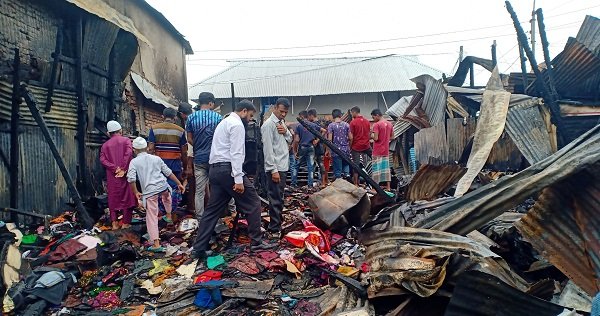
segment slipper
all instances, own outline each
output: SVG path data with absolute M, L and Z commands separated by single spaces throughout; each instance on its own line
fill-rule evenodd
M 156 253 L 166 252 L 166 249 L 165 248 L 161 246 L 162 247 L 153 248 L 155 247 L 148 247 L 147 250 L 148 251 Z
M 173 223 L 172 219 L 169 219 L 166 215 L 162 217 L 163 220 L 168 223 Z

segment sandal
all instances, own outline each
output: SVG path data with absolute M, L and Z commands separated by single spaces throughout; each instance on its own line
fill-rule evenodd
M 151 246 L 151 247 L 146 248 L 148 249 L 146 250 L 150 252 L 159 253 L 166 252 L 166 249 L 165 248 L 161 246 L 162 247 L 156 247 L 156 248 Z
M 173 223 L 173 220 L 169 218 L 165 215 L 161 218 L 167 223 Z

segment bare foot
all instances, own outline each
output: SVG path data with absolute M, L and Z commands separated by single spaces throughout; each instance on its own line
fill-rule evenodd
M 120 227 L 123 229 L 129 229 L 131 226 L 131 224 L 124 224 Z
M 119 223 L 120 222 L 116 221 L 112 223 L 112 230 L 119 230 L 121 228 Z

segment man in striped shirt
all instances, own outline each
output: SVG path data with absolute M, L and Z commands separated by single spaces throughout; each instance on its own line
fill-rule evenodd
M 183 128 L 174 123 L 177 115 L 177 109 L 165 108 L 163 112 L 164 122 L 152 126 L 149 133 L 148 140 L 148 148 L 150 153 L 154 153 L 161 158 L 177 178 L 181 180 L 183 163 L 183 160 L 187 158 L 187 142 L 185 132 Z M 169 185 L 173 188 L 172 193 L 172 209 L 176 210 L 181 198 L 181 192 L 177 192 L 177 184 L 168 179 Z

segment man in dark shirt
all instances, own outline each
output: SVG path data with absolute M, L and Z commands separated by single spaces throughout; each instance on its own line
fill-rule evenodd
M 213 111 L 215 104 L 215 99 L 213 94 L 208 92 L 202 92 L 199 96 L 199 107 L 201 108 L 188 117 L 186 125 L 188 143 L 192 144 L 194 152 L 194 171 L 196 183 L 195 208 L 197 219 L 201 217 L 204 211 L 204 205 L 205 191 L 208 180 L 208 166 L 213 135 L 216 128 L 222 119 L 221 115 Z
M 313 177 L 315 157 L 315 150 L 314 145 L 316 137 L 302 125 L 300 123 L 296 128 L 294 139 L 296 151 L 294 155 L 298 157 L 298 169 L 303 162 L 306 162 L 307 167 L 308 179 L 308 186 L 311 187 L 313 186 Z M 319 131 L 324 130 L 318 125 L 308 120 L 304 119 L 304 123 L 305 122 L 315 130 Z
M 319 179 L 322 185 L 326 185 L 326 172 L 324 163 L 324 159 L 325 149 L 323 145 L 317 137 L 313 142 L 315 150 L 315 161 L 319 167 Z M 317 111 L 314 109 L 310 109 L 308 112 L 308 120 L 313 123 L 320 127 L 316 130 L 322 130 L 322 126 L 319 123 L 317 116 Z
M 351 110 L 351 114 L 353 118 L 350 124 L 350 131 L 353 137 L 351 143 L 351 154 L 354 164 L 359 165 L 366 166 L 371 157 L 370 134 L 370 122 L 360 114 L 360 108 L 355 106 Z M 359 185 L 358 173 L 355 169 L 353 176 L 354 185 Z

